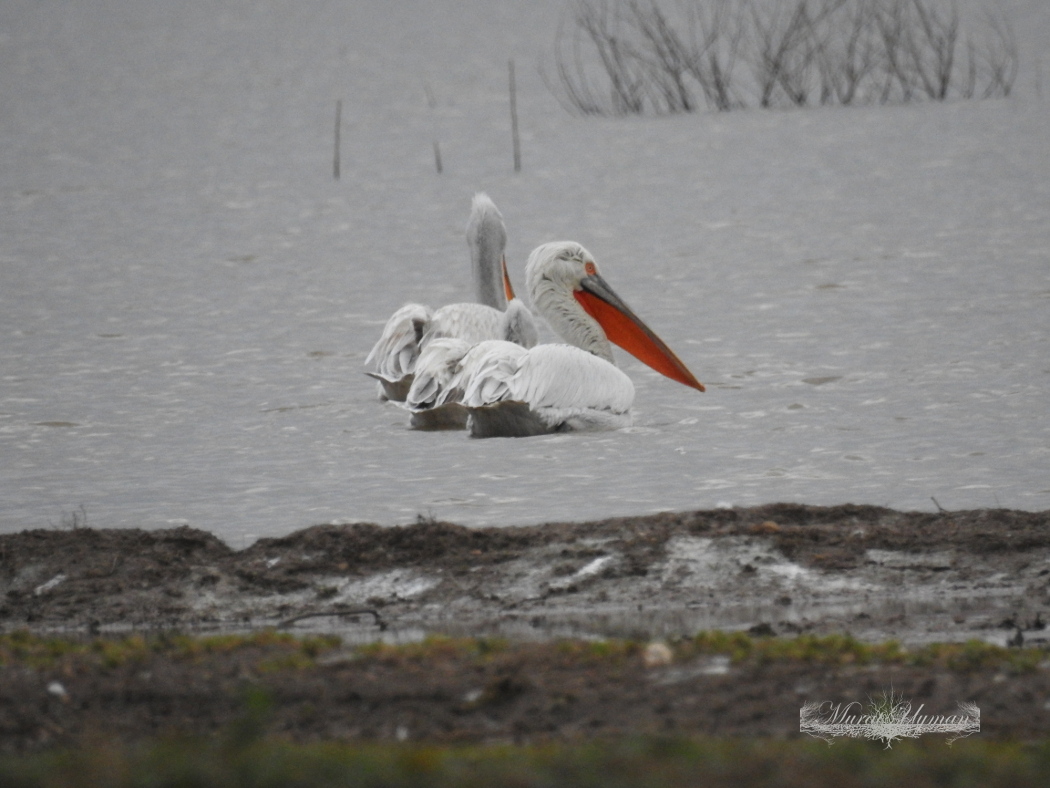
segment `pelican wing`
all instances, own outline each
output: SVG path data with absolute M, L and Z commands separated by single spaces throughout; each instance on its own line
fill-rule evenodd
M 407 387 L 408 379 L 413 373 L 420 350 L 420 343 L 432 316 L 431 310 L 425 305 L 410 303 L 397 310 L 388 320 L 380 337 L 365 360 L 366 365 L 375 362 L 375 371 L 369 374 L 381 383 L 381 399 L 403 399 L 404 393 L 399 390 Z
M 582 409 L 622 414 L 630 409 L 634 396 L 634 387 L 629 377 L 613 365 L 581 349 L 569 345 L 555 344 L 538 346 L 528 353 L 515 380 L 515 398 L 527 402 L 535 408 Z
M 498 435 L 523 436 L 566 430 L 613 429 L 629 425 L 634 388 L 629 378 L 614 366 L 580 349 L 565 345 L 541 345 L 528 350 L 509 342 L 486 342 L 476 346 L 464 357 L 461 370 L 449 386 L 462 392 L 460 402 L 469 409 L 472 435 L 483 437 Z
M 451 382 L 460 369 L 462 359 L 471 346 L 467 342 L 454 338 L 438 338 L 426 344 L 417 361 L 413 382 L 405 397 L 404 406 L 412 412 L 411 425 L 414 429 L 429 430 L 462 429 L 467 426 L 467 411 L 458 401 L 460 392 L 450 388 Z
M 414 380 L 405 401 L 406 406 L 413 411 L 429 410 L 445 402 L 458 402 L 461 392 L 454 392 L 449 386 L 460 370 L 462 361 L 471 346 L 468 342 L 455 338 L 437 338 L 427 344 L 417 360 Z
M 517 344 L 501 340 L 492 340 L 479 343 L 472 347 L 462 360 L 460 369 L 450 383 L 449 388 L 442 401 L 450 401 L 453 397 L 468 407 L 480 407 L 514 397 L 512 383 L 524 357 L 529 351 Z
M 435 339 L 448 337 L 460 339 L 472 344 L 491 339 L 503 337 L 504 313 L 492 307 L 475 303 L 458 303 L 441 307 L 434 312 L 422 338 L 424 345 Z

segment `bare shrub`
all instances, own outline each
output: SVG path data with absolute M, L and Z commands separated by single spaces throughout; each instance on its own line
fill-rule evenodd
M 807 104 L 818 49 L 810 3 L 803 0 L 794 5 L 781 3 L 749 3 L 753 49 L 750 60 L 754 79 L 758 89 L 758 105 L 766 109 L 779 103 L 775 92 L 779 90 L 788 103 L 800 106 Z
M 975 45 L 971 39 L 968 45 L 970 52 L 970 67 L 974 74 L 972 95 L 977 95 L 978 85 L 982 83 L 979 94 L 981 98 L 1006 97 L 1010 95 L 1018 70 L 1018 51 L 1016 39 L 1008 20 L 1001 14 L 988 11 L 985 14 L 985 25 L 980 34 L 980 42 Z
M 583 114 L 613 115 L 650 113 L 665 114 L 696 111 L 702 103 L 722 111 L 744 105 L 732 92 L 731 79 L 744 29 L 736 23 L 735 0 L 668 4 L 662 6 L 655 0 L 580 0 L 574 7 L 569 33 L 562 24 L 555 42 L 556 83 L 543 74 L 549 86 L 568 108 Z
M 622 23 L 622 3 L 613 3 L 613 10 L 605 0 L 583 0 L 577 4 L 570 34 L 565 36 L 564 26 L 559 30 L 555 46 L 558 78 L 568 106 L 584 114 L 618 115 L 639 114 L 643 111 L 642 90 L 645 76 Z
M 723 111 L 746 106 L 743 100 L 735 91 L 733 85 L 733 75 L 743 51 L 742 46 L 747 29 L 743 14 L 743 5 L 733 0 L 711 0 L 705 3 L 686 4 L 691 35 L 689 40 L 691 45 L 690 72 L 702 89 L 708 107 Z
M 882 63 L 882 54 L 874 16 L 877 12 L 875 4 L 862 2 L 843 2 L 837 3 L 824 18 L 824 23 L 818 32 L 817 63 L 820 78 L 821 104 L 841 104 L 866 103 L 871 100 L 873 76 Z
M 886 67 L 884 89 L 881 100 L 888 101 L 896 98 L 900 101 L 907 102 L 923 96 L 930 99 L 943 100 L 947 97 L 952 76 L 959 31 L 959 20 L 957 8 L 952 0 L 894 0 L 877 4 L 875 14 L 876 23 L 881 36 Z
M 976 31 L 964 31 L 955 0 L 618 0 L 576 0 L 569 26 L 560 27 L 555 46 L 556 80 L 544 78 L 565 106 L 578 113 L 608 115 L 692 112 L 704 105 L 721 111 L 746 107 L 805 106 L 815 104 L 891 103 L 1009 95 L 1017 73 L 1017 42 L 1005 17 L 988 13 Z

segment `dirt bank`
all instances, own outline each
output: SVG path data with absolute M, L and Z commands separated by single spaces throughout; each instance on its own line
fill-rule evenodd
M 0 630 L 105 632 L 131 629 L 238 630 L 284 625 L 294 631 L 332 631 L 351 641 L 415 639 L 426 633 L 543 638 L 553 636 L 623 636 L 646 639 L 692 633 L 701 629 L 758 629 L 777 634 L 847 632 L 863 640 L 899 639 L 908 644 L 978 638 L 1000 643 L 1045 644 L 1044 622 L 1050 621 L 1050 513 L 994 510 L 910 514 L 871 506 L 819 507 L 779 504 L 753 508 L 704 511 L 530 527 L 469 529 L 432 520 L 393 529 L 365 524 L 313 527 L 236 552 L 210 534 L 186 527 L 159 531 L 87 529 L 40 530 L 0 536 Z

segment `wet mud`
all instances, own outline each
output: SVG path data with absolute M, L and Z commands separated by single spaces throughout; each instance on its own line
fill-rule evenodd
M 399 528 L 361 524 L 316 526 L 235 552 L 211 534 L 186 527 L 159 531 L 90 529 L 38 530 L 0 536 L 0 628 L 97 632 L 152 629 L 237 631 L 284 624 L 293 631 L 333 631 L 354 641 L 416 639 L 424 634 L 657 638 L 709 629 L 761 629 L 778 634 L 847 632 L 862 640 L 898 639 L 905 643 L 982 639 L 994 642 L 1046 643 L 1042 622 L 1050 621 L 1050 513 L 1001 510 L 913 513 L 868 506 L 819 507 L 778 503 L 764 507 L 687 512 L 579 523 L 551 523 L 531 527 L 469 528 L 430 520 Z M 375 612 L 351 616 L 353 609 Z

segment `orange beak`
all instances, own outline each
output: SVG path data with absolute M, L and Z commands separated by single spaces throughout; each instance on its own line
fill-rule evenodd
M 620 299 L 599 274 L 595 273 L 583 278 L 580 282 L 582 289 L 574 291 L 573 295 L 587 313 L 601 325 L 609 340 L 665 376 L 702 392 L 706 389 L 693 375 L 663 341 Z
M 506 299 L 509 302 L 515 298 L 515 295 L 510 281 L 505 258 L 504 255 L 501 259 L 503 282 Z

